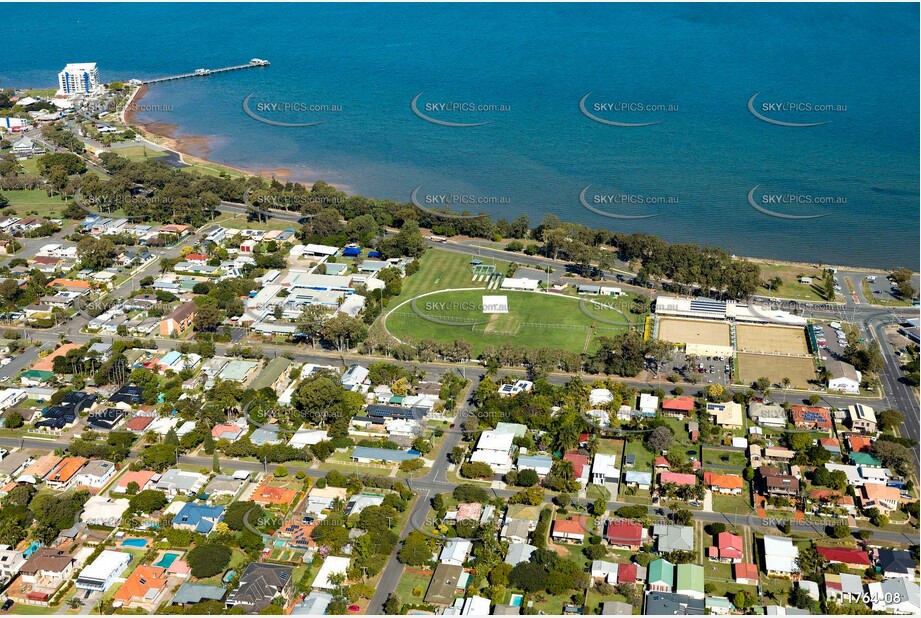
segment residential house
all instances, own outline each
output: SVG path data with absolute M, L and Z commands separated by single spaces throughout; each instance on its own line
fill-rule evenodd
M 639 490 L 647 491 L 650 489 L 652 482 L 652 472 L 635 471 L 632 470 L 624 472 L 623 481 L 626 486 L 635 488 Z
M 881 548 L 876 551 L 876 559 L 877 565 L 884 575 L 888 578 L 896 578 L 900 577 L 913 579 L 915 576 L 915 570 L 916 564 L 909 551 L 884 548 Z
M 153 611 L 159 603 L 162 595 L 168 588 L 168 579 L 165 568 L 148 565 L 139 565 L 131 574 L 113 596 L 114 601 L 120 601 L 123 607 L 129 609 L 140 607 L 149 611 Z
M 514 435 L 510 433 L 498 433 L 492 430 L 482 432 L 470 460 L 472 462 L 488 463 L 495 473 L 502 474 L 509 472 L 512 464 L 510 455 L 513 445 Z
M 862 404 L 856 404 L 848 406 L 848 419 L 852 430 L 866 434 L 877 434 L 877 421 L 875 412 L 872 407 Z
M 740 563 L 744 557 L 744 547 L 742 537 L 726 532 L 721 532 L 716 535 L 715 543 L 708 548 L 708 555 L 709 559 L 721 562 L 733 563 Z
M 76 587 L 80 589 L 101 592 L 105 592 L 116 580 L 128 566 L 132 559 L 132 555 L 126 552 L 104 550 L 90 565 L 86 566 L 78 575 L 76 581 Z
M 204 534 L 208 534 L 213 530 L 215 526 L 223 520 L 224 510 L 224 506 L 209 506 L 190 502 L 184 504 L 181 509 L 174 517 L 172 521 L 173 527 L 181 529 L 190 530 Z
M 88 525 L 107 526 L 116 526 L 120 523 L 123 516 L 129 507 L 129 500 L 122 498 L 113 499 L 107 496 L 99 495 L 89 497 L 85 505 L 83 510 L 80 514 L 80 521 Z
M 681 526 L 666 524 L 657 524 L 653 526 L 653 535 L 657 540 L 656 548 L 661 553 L 665 553 L 673 551 L 693 551 L 694 547 L 694 528 L 691 526 Z
M 860 575 L 845 573 L 830 573 L 826 572 L 824 575 L 825 583 L 825 596 L 829 601 L 833 601 L 838 604 L 851 603 L 859 603 L 863 597 L 864 589 L 862 578 Z
M 752 563 L 744 563 L 740 562 L 732 564 L 733 574 L 733 578 L 736 583 L 748 585 L 757 585 L 759 581 L 759 574 L 758 567 Z
M 706 595 L 704 589 L 704 568 L 696 564 L 684 563 L 676 565 L 675 574 L 675 593 L 698 599 L 704 599 Z
M 95 488 L 101 488 L 114 477 L 116 470 L 115 465 L 111 462 L 103 460 L 92 460 L 80 469 L 74 481 L 77 486 L 85 486 Z
M 834 564 L 843 564 L 851 569 L 864 570 L 871 566 L 871 562 L 868 553 L 864 550 L 852 548 L 816 546 L 817 553 L 828 562 Z
M 461 565 L 447 564 L 443 562 L 436 567 L 428 588 L 424 597 L 425 603 L 435 605 L 444 606 L 448 606 L 452 605 L 457 594 L 461 584 L 460 580 L 465 571 Z
M 22 567 L 26 563 L 26 558 L 22 552 L 16 550 L 9 545 L 0 545 L 0 578 L 5 578 L 9 581 L 19 574 Z
M 439 556 L 439 562 L 450 565 L 461 566 L 467 561 L 472 551 L 472 545 L 471 541 L 464 539 L 452 539 L 447 541 Z
M 53 489 L 63 490 L 70 487 L 78 473 L 89 460 L 81 457 L 68 457 L 61 461 L 55 469 L 51 471 L 45 479 L 45 485 Z
M 201 490 L 205 483 L 207 477 L 201 474 L 173 468 L 168 470 L 160 476 L 156 483 L 154 488 L 164 492 L 171 497 L 182 495 L 196 494 Z
M 611 493 L 611 495 L 617 495 L 618 486 L 620 479 L 620 471 L 617 467 L 617 456 L 609 454 L 596 453 L 594 457 L 591 469 L 591 483 L 595 485 L 601 485 L 606 487 Z
M 694 408 L 694 397 L 683 396 L 682 397 L 668 398 L 663 399 L 662 404 L 662 408 L 665 415 L 670 417 L 681 418 L 688 417 Z
M 664 592 L 671 592 L 674 585 L 674 565 L 665 559 L 658 559 L 649 563 L 647 567 L 647 587 L 649 591 Z
M 799 572 L 798 560 L 799 554 L 798 548 L 791 538 L 769 535 L 765 535 L 763 539 L 763 557 L 766 571 L 768 575 L 790 577 Z
M 160 336 L 169 336 L 183 332 L 192 326 L 197 309 L 197 304 L 193 301 L 187 301 L 171 312 L 160 324 Z
M 858 494 L 861 508 L 864 510 L 875 508 L 885 515 L 889 515 L 894 511 L 898 510 L 901 500 L 901 492 L 899 488 L 875 483 L 868 483 L 860 487 Z
M 290 567 L 265 563 L 250 563 L 245 570 L 240 578 L 238 588 L 232 592 L 227 600 L 227 606 L 231 608 L 240 607 L 245 613 L 252 614 L 259 613 L 271 604 L 275 598 L 280 597 L 286 603 L 291 599 L 294 588 L 292 581 L 293 569 Z
M 791 407 L 791 415 L 794 426 L 798 429 L 805 430 L 831 431 L 832 427 L 832 421 L 830 409 L 821 407 L 796 405 Z
M 587 485 L 589 480 L 589 476 L 591 465 L 591 461 L 587 455 L 582 454 L 577 451 L 569 451 L 563 455 L 563 460 L 570 462 L 573 466 L 574 474 L 575 478 L 584 489 Z
M 529 469 L 535 471 L 540 479 L 549 474 L 552 466 L 553 460 L 551 457 L 542 455 L 522 455 L 517 458 L 516 466 L 519 471 Z
M 638 551 L 646 539 L 647 536 L 645 527 L 638 523 L 621 519 L 609 520 L 605 525 L 603 538 L 611 547 L 632 551 Z
M 575 542 L 580 543 L 584 540 L 586 532 L 585 527 L 579 517 L 578 516 L 570 518 L 554 520 L 552 529 L 551 536 L 555 541 L 566 542 Z
M 918 584 L 910 580 L 902 578 L 894 578 L 877 582 L 873 582 L 867 585 L 867 595 L 870 600 L 870 608 L 875 612 L 903 615 L 921 615 L 921 589 Z
M 825 364 L 825 368 L 828 373 L 827 387 L 829 391 L 835 391 L 850 394 L 859 394 L 859 389 L 862 378 L 862 374 L 851 364 L 835 359 L 828 359 Z
M 734 495 L 741 495 L 744 485 L 744 480 L 739 475 L 725 474 L 720 474 L 709 472 L 704 472 L 703 484 L 716 493 Z
M 742 428 L 743 422 L 743 413 L 741 405 L 735 402 L 727 402 L 723 403 L 708 403 L 706 407 L 706 411 L 716 425 L 726 429 L 738 429 Z
M 61 549 L 42 547 L 31 554 L 22 566 L 19 571 L 23 584 L 32 591 L 28 593 L 28 599 L 46 603 L 62 584 L 70 579 L 76 567 L 77 561 L 66 551 Z

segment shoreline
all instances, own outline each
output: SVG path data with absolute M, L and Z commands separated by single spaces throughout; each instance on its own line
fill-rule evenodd
M 164 149 L 175 153 L 179 161 L 187 165 L 210 165 L 230 170 L 246 176 L 257 176 L 270 180 L 278 180 L 282 182 L 295 182 L 290 179 L 293 171 L 288 168 L 269 168 L 249 169 L 238 167 L 210 159 L 212 137 L 191 135 L 185 136 L 176 136 L 175 132 L 179 129 L 178 125 L 164 122 L 141 123 L 137 118 L 138 111 L 131 106 L 137 106 L 149 90 L 148 86 L 142 85 L 135 89 L 120 114 L 122 122 L 136 132 L 142 141 L 157 149 Z
M 178 130 L 178 125 L 159 122 L 143 124 L 136 120 L 137 111 L 129 108 L 133 105 L 137 105 L 150 90 L 145 84 L 135 89 L 121 113 L 121 118 L 125 125 L 131 127 L 143 140 L 160 149 L 166 149 L 176 153 L 180 161 L 187 164 L 212 165 L 225 168 L 244 175 L 250 175 L 282 182 L 294 182 L 310 186 L 323 178 L 316 178 L 312 181 L 291 180 L 291 170 L 287 168 L 268 168 L 246 169 L 215 161 L 207 158 L 211 151 L 209 136 L 183 136 L 175 137 L 170 134 Z M 890 270 L 876 267 L 830 264 L 820 261 L 796 261 L 779 258 L 748 256 L 732 254 L 732 259 L 743 259 L 753 263 L 786 265 L 813 269 L 818 263 L 824 268 L 834 268 L 838 270 L 884 274 L 890 274 Z M 197 153 L 188 152 L 197 148 L 201 150 Z M 339 186 L 332 184 L 334 188 L 342 190 Z M 192 147 L 186 149 L 187 144 Z

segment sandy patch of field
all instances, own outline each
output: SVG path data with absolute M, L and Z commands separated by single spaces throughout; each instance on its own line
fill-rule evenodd
M 772 326 L 761 326 L 736 324 L 736 349 L 740 352 L 775 354 L 786 354 L 804 356 L 808 356 L 808 352 L 804 330 L 800 328 L 792 328 Z
M 659 323 L 658 339 L 678 344 L 703 344 L 719 346 L 730 346 L 730 336 L 729 325 L 724 322 L 662 318 Z

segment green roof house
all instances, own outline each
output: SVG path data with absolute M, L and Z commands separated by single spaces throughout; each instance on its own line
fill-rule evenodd
M 851 464 L 869 467 L 882 467 L 882 462 L 871 454 L 863 452 L 852 452 L 850 455 Z
M 705 599 L 704 584 L 704 567 L 694 564 L 679 564 L 676 568 L 676 579 L 675 593 L 699 599 Z
M 674 581 L 674 565 L 665 559 L 659 559 L 649 563 L 647 570 L 647 582 L 649 591 L 666 592 L 672 592 Z

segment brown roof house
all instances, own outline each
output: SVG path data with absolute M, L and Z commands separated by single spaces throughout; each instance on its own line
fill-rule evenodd
M 29 603 L 46 604 L 64 582 L 68 581 L 73 574 L 76 564 L 76 560 L 63 550 L 50 548 L 40 548 L 33 553 L 20 569 L 20 585 L 11 585 L 11 591 L 25 599 Z
M 192 326 L 197 307 L 195 301 L 188 301 L 181 305 L 160 322 L 160 336 L 169 336 L 183 332 Z

